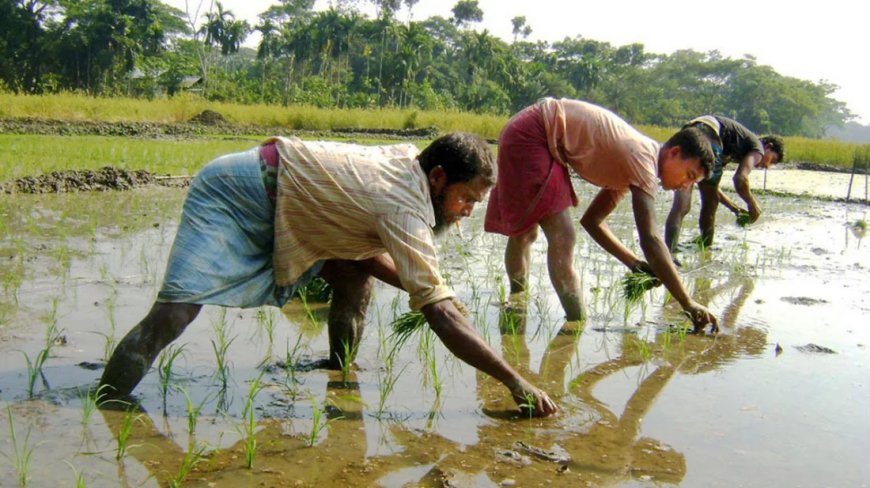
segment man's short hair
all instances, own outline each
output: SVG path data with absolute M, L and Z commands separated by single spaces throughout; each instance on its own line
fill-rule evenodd
M 664 145 L 664 148 L 679 147 L 684 157 L 695 157 L 699 158 L 706 179 L 711 175 L 714 165 L 714 154 L 708 137 L 699 129 L 693 126 L 689 126 L 681 129 L 667 140 Z
M 761 142 L 766 151 L 769 144 L 772 150 L 778 154 L 778 162 L 783 162 L 785 157 L 784 146 L 784 142 L 783 138 L 777 135 L 767 135 L 760 138 L 760 142 Z
M 445 171 L 449 184 L 467 182 L 479 176 L 490 185 L 495 184 L 495 160 L 489 145 L 484 139 L 474 134 L 463 132 L 452 132 L 437 138 L 418 155 L 418 160 L 424 172 L 428 175 L 433 168 L 440 165 Z

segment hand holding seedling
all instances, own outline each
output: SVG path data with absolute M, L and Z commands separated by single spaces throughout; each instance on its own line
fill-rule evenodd
M 695 333 L 702 332 L 707 324 L 711 325 L 710 333 L 716 333 L 719 331 L 717 319 L 707 308 L 692 300 L 684 309 L 684 313 L 688 316 L 693 323 Z
M 510 389 L 513 398 L 524 415 L 531 415 L 545 417 L 554 414 L 559 410 L 556 405 L 543 390 L 538 389 L 522 378 L 518 383 Z
M 625 276 L 622 281 L 624 296 L 628 302 L 632 303 L 637 301 L 642 297 L 644 292 L 648 290 L 661 285 L 662 283 L 656 276 L 647 262 L 642 260 L 636 260 L 634 265 L 629 269 L 633 270 Z
M 747 212 L 741 211 L 736 214 L 736 221 L 737 225 L 741 227 L 745 227 L 749 225 L 753 221 L 751 215 Z

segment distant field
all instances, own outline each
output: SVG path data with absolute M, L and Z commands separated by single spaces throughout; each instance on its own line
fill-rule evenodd
M 308 106 L 292 106 L 240 105 L 205 101 L 196 97 L 184 96 L 154 101 L 122 98 L 95 98 L 74 94 L 39 96 L 22 96 L 0 93 L 0 118 L 32 117 L 78 121 L 140 121 L 168 123 L 185 122 L 206 109 L 218 112 L 232 123 L 269 127 L 284 127 L 295 130 L 327 130 L 347 128 L 405 128 L 436 127 L 442 132 L 458 130 L 474 132 L 491 139 L 496 138 L 507 117 L 457 112 L 437 112 L 391 109 L 327 109 Z M 206 139 L 191 141 L 152 141 L 117 138 L 77 137 L 74 145 L 70 145 L 70 138 L 54 139 L 29 139 L 25 136 L 2 136 L 0 140 L 0 178 L 6 179 L 41 171 L 71 168 L 80 169 L 111 164 L 130 169 L 144 169 L 155 172 L 186 173 L 214 156 L 238 148 L 248 147 L 254 142 Z M 867 146 L 828 140 L 786 137 L 786 161 L 808 162 L 851 168 L 857 152 L 868 151 Z M 660 141 L 666 140 L 676 129 L 640 125 L 641 131 Z

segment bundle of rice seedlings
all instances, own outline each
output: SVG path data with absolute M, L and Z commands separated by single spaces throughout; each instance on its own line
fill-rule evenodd
M 644 272 L 629 272 L 623 277 L 622 281 L 624 296 L 627 303 L 635 303 L 641 299 L 645 291 L 657 286 L 660 282 L 654 275 Z
M 425 315 L 418 311 L 410 311 L 398 317 L 392 322 L 391 327 L 393 330 L 391 337 L 394 343 L 393 349 L 398 350 L 418 331 L 422 331 L 426 323 Z
M 744 227 L 748 226 L 751 222 L 751 217 L 749 213 L 741 211 L 737 214 L 736 219 L 737 226 Z

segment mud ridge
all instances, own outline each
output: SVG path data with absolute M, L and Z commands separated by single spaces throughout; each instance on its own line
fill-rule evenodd
M 128 190 L 148 185 L 156 185 L 181 187 L 189 185 L 190 177 L 173 177 L 166 175 L 155 175 L 144 170 L 128 170 L 107 166 L 96 170 L 82 170 L 56 171 L 35 177 L 31 176 L 21 178 L 0 184 L 0 193 L 16 193 L 35 194 L 92 191 L 119 191 Z
M 98 121 L 77 121 L 36 118 L 0 118 L 0 133 L 11 134 L 78 136 L 92 135 L 103 136 L 154 138 L 168 137 L 183 138 L 204 137 L 220 135 L 255 136 L 264 137 L 276 135 L 291 135 L 328 136 L 332 135 L 355 136 L 380 136 L 399 139 L 432 139 L 440 133 L 437 127 L 397 129 L 387 128 L 338 128 L 330 130 L 312 130 L 281 126 L 263 126 L 236 124 L 230 122 L 221 114 L 207 109 L 186 122 L 172 123 L 125 121 L 110 122 Z

